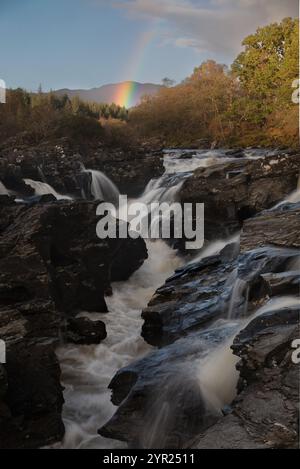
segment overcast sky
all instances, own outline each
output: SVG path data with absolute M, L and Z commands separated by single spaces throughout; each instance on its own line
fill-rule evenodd
M 209 57 L 229 65 L 240 50 L 242 39 L 258 27 L 291 16 L 298 16 L 298 0 L 0 0 L 0 78 L 4 79 L 9 87 L 21 86 L 34 91 L 41 82 L 44 89 L 67 87 L 72 88 L 89 88 L 103 84 L 128 80 L 159 83 L 163 77 L 168 76 L 179 82 L 192 72 L 193 68 Z

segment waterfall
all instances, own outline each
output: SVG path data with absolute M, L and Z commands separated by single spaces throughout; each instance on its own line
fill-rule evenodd
M 236 335 L 250 323 L 253 319 L 271 311 L 273 312 L 287 307 L 300 306 L 300 301 L 298 297 L 292 296 L 281 296 L 270 300 L 249 317 L 246 319 L 240 319 L 237 321 L 238 327 L 231 339 L 211 353 L 205 358 L 198 362 L 198 375 L 200 387 L 206 400 L 217 410 L 221 410 L 225 405 L 230 405 L 236 395 L 236 388 L 239 376 L 236 365 L 240 358 L 234 355 L 231 349 L 231 346 Z
M 229 238 L 223 239 L 219 239 L 209 243 L 209 244 L 200 250 L 193 258 L 189 263 L 190 264 L 196 263 L 205 258 L 206 257 L 217 255 L 228 245 L 232 244 L 233 243 L 239 243 L 240 239 L 240 233 L 238 233 Z
M 106 298 L 110 313 L 104 316 L 94 313 L 86 316 L 93 320 L 100 319 L 106 323 L 108 337 L 98 346 L 77 346 L 71 345 L 63 346 L 57 351 L 62 370 L 62 380 L 66 389 L 64 395 L 66 403 L 63 410 L 63 414 L 66 431 L 63 447 L 68 448 L 100 448 L 105 449 L 116 448 L 125 448 L 126 444 L 103 438 L 97 434 L 97 429 L 107 421 L 113 414 L 116 408 L 111 403 L 108 385 L 113 375 L 122 367 L 151 351 L 151 347 L 144 342 L 140 335 L 142 323 L 141 314 L 142 309 L 152 297 L 153 293 L 180 264 L 180 259 L 176 256 L 176 252 L 168 247 L 163 241 L 159 240 L 155 242 L 147 241 L 149 257 L 142 266 L 128 281 L 115 283 L 113 296 Z
M 110 313 L 104 317 L 100 314 L 89 315 L 90 319 L 100 319 L 106 323 L 107 331 L 107 339 L 97 346 L 80 347 L 80 353 L 77 346 L 68 345 L 60 348 L 58 354 L 62 368 L 62 378 L 66 389 L 65 393 L 64 420 L 66 428 L 66 435 L 62 447 L 71 448 L 123 448 L 127 446 L 117 441 L 105 439 L 97 435 L 97 429 L 107 421 L 113 414 L 115 409 L 110 400 L 110 392 L 107 387 L 112 377 L 117 370 L 149 352 L 152 348 L 144 342 L 140 334 L 142 325 L 141 312 L 151 298 L 156 288 L 160 287 L 164 282 L 182 262 L 175 251 L 161 240 L 152 241 L 146 240 L 149 257 L 138 271 L 126 282 L 118 282 L 113 285 L 114 295 L 106 299 Z M 101 172 L 82 168 L 84 172 L 90 172 L 92 176 L 92 193 L 96 199 L 105 199 L 109 201 L 119 197 L 119 192 L 115 185 Z M 142 196 L 136 201 L 147 203 L 155 201 L 160 201 L 163 196 L 171 202 L 180 186 L 166 187 L 164 177 L 150 181 Z
M 183 264 L 184 260 L 162 240 L 153 241 L 147 240 L 149 257 L 138 271 L 127 281 L 113 284 L 114 294 L 106 299 L 110 313 L 106 315 L 81 313 L 93 320 L 100 319 L 106 323 L 108 336 L 101 344 L 90 346 L 63 345 L 57 351 L 62 371 L 62 380 L 65 387 L 63 415 L 66 431 L 64 440 L 60 447 L 67 448 L 96 448 L 109 449 L 126 448 L 126 444 L 118 441 L 103 438 L 97 434 L 97 429 L 106 423 L 113 415 L 116 409 L 110 401 L 110 392 L 107 387 L 115 373 L 121 368 L 151 352 L 152 348 L 144 342 L 140 335 L 142 323 L 141 312 L 156 291 L 173 272 Z M 233 320 L 235 306 L 245 286 L 238 281 L 237 270 L 227 280 L 232 289 L 232 293 L 228 317 L 221 320 L 221 324 L 228 332 L 218 347 L 213 342 L 203 356 L 192 360 L 188 357 L 174 377 L 175 389 L 184 393 L 185 373 L 197 379 L 197 389 L 201 392 L 210 406 L 220 415 L 224 405 L 230 405 L 236 394 L 236 386 L 239 374 L 236 369 L 237 357 L 233 355 L 230 347 L 237 332 L 245 327 L 255 316 Z M 186 178 L 197 167 L 206 167 L 219 161 L 223 164 L 226 151 L 198 151 L 189 159 L 175 158 L 181 155 L 179 151 L 172 152 L 168 151 L 165 156 L 165 174 L 160 178 L 151 180 L 138 201 L 148 205 L 156 201 L 176 201 L 177 193 Z M 161 400 L 161 389 L 157 389 L 158 406 L 148 410 L 152 424 L 148 428 L 145 421 L 145 433 L 149 430 L 148 443 L 160 437 L 172 408 L 172 401 L 168 401 L 169 395 Z M 91 189 L 95 199 L 103 199 L 109 201 L 118 198 L 119 192 L 115 185 L 100 171 L 82 169 L 92 175 Z M 226 245 L 239 241 L 239 233 L 227 240 L 216 240 L 197 253 L 191 262 L 196 262 L 208 256 L 218 254 Z M 296 300 L 284 298 L 277 302 L 272 301 L 253 314 L 262 314 L 267 306 L 273 310 Z M 211 327 L 217 329 L 221 325 L 217 322 Z M 175 406 L 177 394 L 173 392 Z M 254 158 L 256 153 L 252 152 L 249 157 Z M 199 347 L 197 340 L 194 347 Z
M 85 169 L 83 167 L 81 172 L 90 173 L 92 178 L 91 187 L 91 192 L 95 200 L 100 200 L 113 203 L 116 207 L 118 205 L 119 195 L 119 191 L 115 184 L 102 172 L 97 170 Z
M 57 192 L 53 187 L 46 183 L 29 179 L 24 179 L 24 182 L 35 190 L 35 194 L 36 196 L 40 196 L 48 194 L 52 194 L 57 200 L 61 200 L 65 199 L 68 200 L 72 200 L 72 198 L 66 195 L 62 195 L 58 193 Z
M 300 201 L 300 174 L 299 174 L 297 186 L 297 189 L 290 194 L 282 201 L 277 204 L 273 209 L 275 209 L 285 204 L 286 203 L 299 203 Z
M 9 192 L 1 181 L 0 182 L 0 195 L 9 195 Z
M 247 283 L 244 279 L 236 278 L 235 282 L 234 282 L 231 295 L 228 312 L 228 319 L 232 319 L 234 315 L 234 313 L 238 307 L 242 302 L 243 298 L 242 297 L 244 292 L 247 291 Z M 245 308 L 245 313 L 247 310 L 247 303 L 246 301 Z
M 198 374 L 199 386 L 206 401 L 213 409 L 221 414 L 221 411 L 224 406 L 231 404 L 236 395 L 236 391 L 239 373 L 236 369 L 236 365 L 240 358 L 234 355 L 231 348 L 235 334 L 234 336 L 223 345 L 219 347 L 198 363 Z
M 261 315 L 270 311 L 275 311 L 280 310 L 280 309 L 289 307 L 298 306 L 300 307 L 300 301 L 299 297 L 293 296 L 279 296 L 281 297 L 276 297 L 271 299 L 264 305 L 260 308 L 251 316 L 250 321 L 248 318 L 247 323 L 248 323 L 255 317 L 257 317 Z
M 296 203 L 300 202 L 300 186 L 298 189 L 288 196 L 286 200 L 285 201 L 289 203 Z

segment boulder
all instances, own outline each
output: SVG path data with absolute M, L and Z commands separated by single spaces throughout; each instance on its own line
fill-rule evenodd
M 68 319 L 66 326 L 66 331 L 65 336 L 67 341 L 71 343 L 89 345 L 94 344 L 98 344 L 107 337 L 106 329 L 105 324 L 101 321 L 93 321 L 85 317 L 81 317 L 79 318 L 72 318 Z
M 195 171 L 192 176 L 185 181 L 179 193 L 181 203 L 205 203 L 205 239 L 209 240 L 229 236 L 240 229 L 244 220 L 253 216 L 263 210 L 270 208 L 280 202 L 289 194 L 297 188 L 300 165 L 300 154 L 294 154 L 288 155 L 284 154 L 276 157 L 272 156 L 254 160 L 242 160 L 232 161 L 206 168 L 200 168 Z
M 158 289 L 142 314 L 144 321 L 142 332 L 144 339 L 152 345 L 161 346 L 171 343 L 197 329 L 206 327 L 218 319 L 233 319 L 252 312 L 268 296 L 263 275 L 275 272 L 283 272 L 288 269 L 291 263 L 297 260 L 299 253 L 291 249 L 284 249 L 265 247 L 243 253 L 228 262 L 226 254 L 224 259 L 222 252 L 218 255 L 205 258 L 200 261 L 177 270 L 173 276 L 167 280 L 164 286 Z M 289 293 L 290 289 L 286 288 L 285 293 Z M 227 252 L 228 248 L 222 251 Z
M 232 433 L 242 425 L 242 421 L 236 421 L 230 407 L 222 409 L 213 403 L 218 402 L 217 394 L 223 392 L 217 384 L 213 392 L 205 387 L 207 372 L 216 374 L 213 379 L 226 368 L 228 377 L 235 375 L 235 359 L 230 357 L 230 344 L 235 336 L 233 351 L 240 358 L 247 354 L 247 364 L 238 366 L 241 376 L 238 388 L 242 396 L 245 379 L 249 383 L 257 379 L 256 370 L 265 362 L 270 369 L 275 366 L 273 357 L 281 357 L 284 350 L 290 355 L 291 337 L 295 337 L 297 310 L 291 306 L 282 312 L 267 313 L 255 319 L 254 312 L 270 299 L 265 291 L 263 275 L 284 272 L 298 258 L 299 253 L 292 249 L 263 247 L 243 254 L 230 261 L 220 255 L 204 259 L 177 271 L 156 294 L 143 314 L 145 321 L 143 333 L 148 342 L 161 347 L 142 359 L 118 371 L 108 387 L 112 390 L 112 402 L 119 406 L 115 414 L 98 432 L 103 436 L 128 442 L 133 448 L 184 448 L 202 444 L 199 435 L 208 435 L 212 427 L 217 429 L 222 417 L 222 411 L 229 416 L 223 420 L 230 423 L 228 436 L 224 435 L 224 441 L 231 440 L 233 447 L 262 447 L 264 442 L 254 440 L 248 435 L 232 437 Z M 267 421 L 268 415 L 272 416 L 278 397 L 267 387 L 259 405 L 267 398 L 270 402 L 259 422 Z M 278 421 L 284 426 L 289 419 L 295 429 L 295 401 L 293 396 L 293 408 L 288 418 Z M 285 443 L 294 446 L 296 435 L 293 429 Z M 284 377 L 285 369 L 283 365 L 278 371 L 280 381 Z M 210 356 L 213 360 L 207 369 L 207 360 Z M 296 394 L 293 380 L 290 392 Z M 214 443 L 212 438 L 201 447 Z M 259 362 L 252 366 L 250 358 Z M 259 379 L 260 386 L 264 380 L 263 374 Z M 248 317 L 248 327 L 243 325 Z M 283 411 L 281 404 L 277 414 Z M 292 377 L 296 372 L 292 368 Z M 248 406 L 245 401 L 245 413 Z M 263 425 L 267 432 L 267 424 Z
M 299 248 L 300 246 L 300 239 L 299 235 L 300 231 L 300 203 L 293 204 L 287 203 L 271 210 L 264 211 L 255 217 L 249 219 L 244 222 L 241 234 L 241 250 L 244 251 L 260 246 L 268 244 L 277 246 Z
M 150 179 L 160 176 L 164 171 L 162 157 L 162 153 L 148 150 L 141 147 L 132 149 L 120 149 L 112 147 L 104 146 L 99 142 L 82 145 L 76 144 L 67 138 L 64 138 L 49 142 L 45 141 L 37 145 L 9 141 L 0 148 L 0 178 L 9 190 L 13 190 L 25 196 L 34 195 L 33 189 L 24 183 L 23 178 L 27 178 L 49 183 L 57 192 L 64 194 L 70 194 L 76 197 L 82 197 L 82 190 L 84 190 L 87 198 L 91 198 L 90 189 L 90 182 L 87 174 L 82 172 L 82 167 L 103 171 L 117 186 L 121 192 L 131 197 L 135 197 L 143 191 Z
M 198 376 L 201 361 L 213 347 L 216 347 L 234 333 L 235 326 L 228 328 L 220 327 L 206 332 L 200 331 L 191 333 L 172 344 L 152 352 L 144 358 L 120 370 L 111 381 L 109 387 L 112 391 L 112 402 L 119 406 L 114 416 L 98 431 L 102 436 L 128 442 L 129 446 L 134 448 L 179 449 L 188 447 L 196 435 L 208 428 L 219 419 L 221 413 L 207 403 L 201 389 Z
M 298 448 L 299 436 L 298 416 L 299 398 L 299 365 L 293 363 L 291 356 L 293 350 L 291 346 L 294 339 L 299 337 L 299 306 L 295 305 L 274 311 L 270 311 L 254 319 L 235 338 L 233 346 L 234 353 L 242 359 L 238 365 L 240 373 L 240 393 L 234 402 L 231 414 L 222 418 L 199 437 L 194 447 L 198 449 L 271 449 Z
M 63 402 L 62 388 L 60 382 L 60 368 L 54 351 L 61 339 L 79 343 L 98 343 L 106 337 L 105 325 L 100 321 L 74 318 L 79 311 L 106 312 L 105 292 L 111 289 L 110 282 L 114 280 L 112 266 L 120 253 L 125 264 L 119 266 L 121 276 L 128 278 L 148 255 L 143 239 L 114 239 L 100 240 L 96 234 L 96 224 L 99 219 L 96 215 L 96 203 L 83 201 L 73 202 L 69 201 L 22 204 L 11 203 L 9 197 L 0 200 L 0 339 L 6 342 L 7 361 L 1 368 L 0 391 L 0 448 L 34 448 L 50 444 L 61 439 L 64 432 L 61 414 Z M 129 246 L 133 242 L 134 250 Z

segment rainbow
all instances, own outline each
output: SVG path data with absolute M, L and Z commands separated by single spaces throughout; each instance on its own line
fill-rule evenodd
M 155 30 L 150 30 L 143 33 L 139 41 L 137 41 L 137 47 L 132 56 L 133 58 L 128 67 L 126 74 L 127 77 L 132 80 L 137 76 L 139 69 L 142 65 L 145 54 L 146 49 L 152 40 L 155 34 Z M 128 108 L 132 107 L 134 105 L 136 90 L 137 92 L 137 84 L 133 81 L 125 81 L 124 83 L 120 83 L 117 88 L 113 101 L 118 105 Z

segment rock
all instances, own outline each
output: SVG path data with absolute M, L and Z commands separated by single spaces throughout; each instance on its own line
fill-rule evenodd
M 3 365 L 4 364 L 0 364 L 0 398 L 1 398 L 6 394 L 7 390 L 7 376 L 6 371 Z
M 181 203 L 205 203 L 205 239 L 209 240 L 229 236 L 239 230 L 244 220 L 253 216 L 263 210 L 272 207 L 297 188 L 298 177 L 300 168 L 300 154 L 289 155 L 269 156 L 255 160 L 232 161 L 206 168 L 198 168 L 190 178 L 186 179 L 179 193 Z
M 212 256 L 177 270 L 173 276 L 167 280 L 164 286 L 159 288 L 142 314 L 144 321 L 142 335 L 147 342 L 156 346 L 163 346 L 197 329 L 209 326 L 214 321 L 221 318 L 226 319 L 229 315 L 233 318 L 248 314 L 256 308 L 258 304 L 266 298 L 267 294 L 264 284 L 263 274 L 278 271 L 282 272 L 299 257 L 299 253 L 293 250 L 262 247 L 262 248 L 244 253 L 232 260 L 228 260 L 224 253 L 228 248 L 216 256 Z M 232 298 L 233 294 L 238 295 L 233 304 Z
M 83 317 L 81 318 L 70 318 L 67 323 L 67 330 L 65 336 L 67 341 L 76 344 L 83 344 L 87 345 L 94 344 L 98 344 L 107 337 L 106 329 L 105 324 L 101 321 L 92 321 L 87 318 Z
M 86 173 L 82 173 L 82 165 L 88 168 L 102 171 L 117 185 L 121 192 L 131 197 L 137 196 L 143 191 L 150 179 L 160 176 L 164 171 L 161 152 L 152 152 L 146 148 L 126 149 L 119 149 L 111 147 L 105 147 L 100 143 L 92 143 L 80 146 L 67 138 L 63 138 L 56 141 L 44 142 L 37 145 L 9 141 L 0 148 L 0 178 L 8 189 L 14 190 L 25 196 L 35 195 L 33 189 L 24 183 L 23 178 L 27 178 L 48 183 L 58 192 L 64 194 L 71 194 L 76 197 L 82 197 L 82 190 L 84 190 L 88 199 L 91 197 L 90 190 L 90 182 Z
M 193 159 L 191 158 L 195 157 L 196 153 L 194 152 L 188 151 L 184 151 L 182 152 L 178 155 L 177 156 L 178 159 Z
M 64 433 L 64 427 L 61 416 L 63 401 L 62 388 L 60 384 L 60 368 L 52 345 L 26 340 L 8 345 L 6 369 L 8 387 L 3 399 L 0 400 L 0 448 L 5 449 L 28 448 L 35 448 L 53 443 L 61 439 Z
M 297 410 L 299 391 L 298 370 L 291 360 L 291 343 L 294 338 L 299 337 L 298 322 L 298 307 L 291 306 L 272 311 L 265 310 L 258 318 L 253 314 L 275 294 L 289 295 L 295 291 L 300 277 L 295 273 L 299 252 L 294 228 L 297 206 L 289 209 L 269 210 L 246 222 L 242 237 L 240 253 L 236 242 L 229 244 L 219 254 L 202 259 L 177 270 L 155 294 L 143 313 L 144 323 L 142 335 L 150 344 L 160 347 L 142 359 L 119 370 L 110 383 L 113 404 L 119 406 L 115 414 L 98 432 L 103 436 L 128 442 L 131 448 L 260 448 L 297 447 Z M 208 239 L 235 232 L 247 218 L 274 205 L 296 188 L 299 168 L 299 155 L 289 155 L 256 160 L 232 162 L 212 168 L 196 170 L 193 176 L 185 181 L 180 194 L 182 202 L 203 202 L 207 203 Z M 240 373 L 236 400 L 227 402 L 225 409 L 215 403 L 220 386 L 216 385 L 217 391 L 205 387 L 207 360 L 211 359 L 211 371 L 217 376 L 227 366 L 227 375 L 236 374 L 234 357 L 228 349 L 234 337 L 232 350 L 236 356 Z M 272 233 L 278 228 L 279 224 L 255 231 L 255 225 L 265 216 L 274 218 L 283 214 L 290 219 L 272 243 Z M 224 364 L 222 356 L 228 352 L 232 358 Z M 222 359 L 218 368 L 214 368 L 217 357 Z
M 125 262 L 123 270 L 121 265 L 118 273 L 127 279 L 143 261 L 147 256 L 145 244 L 140 238 L 133 240 L 129 238 L 123 240 L 117 239 L 100 240 L 96 234 L 96 226 L 99 219 L 96 215 L 96 203 L 80 201 L 76 202 L 62 202 L 39 205 L 28 207 L 21 205 L 11 207 L 11 216 L 7 222 L 9 226 L 0 238 L 0 252 L 3 245 L 3 255 L 0 259 L 1 270 L 0 281 L 5 285 L 17 285 L 13 288 L 21 288 L 28 297 L 40 297 L 46 287 L 46 298 L 50 293 L 57 307 L 63 311 L 97 311 L 102 312 L 107 310 L 104 298 L 104 293 L 114 278 L 110 273 L 111 266 L 120 254 Z M 20 239 L 23 227 L 27 227 L 25 235 Z M 10 212 L 6 209 L 4 211 L 8 218 Z M 24 261 L 24 269 L 19 269 Z M 40 272 L 37 278 L 38 268 Z M 132 255 L 132 265 L 130 259 Z
M 173 449 L 186 448 L 196 436 L 218 420 L 220 414 L 206 402 L 199 385 L 198 377 L 198 370 L 202 359 L 212 347 L 216 346 L 228 337 L 233 334 L 235 328 L 224 328 L 220 327 L 206 332 L 195 332 L 164 348 L 154 351 L 142 359 L 120 370 L 112 380 L 109 386 L 112 391 L 112 402 L 119 407 L 114 416 L 98 431 L 102 436 L 128 442 L 130 447 L 139 448 L 154 448 Z
M 299 365 L 294 364 L 291 359 L 292 350 L 291 345 L 293 340 L 299 337 L 299 326 L 298 322 L 299 308 L 297 304 L 295 307 L 288 307 L 274 311 L 270 311 L 255 319 L 235 338 L 233 348 L 235 354 L 242 358 L 239 364 L 240 376 L 240 393 L 234 403 L 232 414 L 221 419 L 200 437 L 194 447 L 198 449 L 209 448 L 258 448 L 262 449 L 275 448 L 298 448 L 299 435 L 298 430 L 299 380 Z
M 266 291 L 269 297 L 286 294 L 292 295 L 296 295 L 299 293 L 300 281 L 300 273 L 298 269 L 294 271 L 283 272 L 275 273 L 263 274 L 262 276 Z
M 87 157 L 84 161 L 85 167 L 92 169 L 99 169 L 107 175 L 117 186 L 121 194 L 126 194 L 130 197 L 136 197 L 141 195 L 150 180 L 161 176 L 164 172 L 163 159 L 163 154 L 140 149 L 124 151 L 118 150 L 113 151 L 100 149 L 95 151 L 93 156 Z
M 105 293 L 111 288 L 110 283 L 113 279 L 111 272 L 114 261 L 121 255 L 125 265 L 119 265 L 120 275 L 127 279 L 148 255 L 143 239 L 114 239 L 100 240 L 96 234 L 96 225 L 99 218 L 96 214 L 96 203 L 83 201 L 46 202 L 41 204 L 11 204 L 7 197 L 0 205 L 0 339 L 5 341 L 7 352 L 7 362 L 4 366 L 7 382 L 3 384 L 3 375 L 1 366 L 0 393 L 0 448 L 35 448 L 53 443 L 61 439 L 64 432 L 61 414 L 63 399 L 62 388 L 60 384 L 60 369 L 55 353 L 55 348 L 64 336 L 76 343 L 97 343 L 105 338 L 106 332 L 103 322 L 73 318 L 80 310 L 106 312 Z M 69 328 L 64 328 L 67 316 Z M 129 246 L 133 242 L 134 250 Z
M 119 249 L 114 257 L 110 270 L 111 276 L 112 281 L 124 281 L 128 279 L 134 271 L 138 270 L 141 266 L 147 256 L 147 253 L 145 249 L 145 245 L 141 243 L 141 239 L 140 238 L 136 239 L 131 239 L 130 242 L 126 243 L 126 248 L 122 247 Z
M 259 215 L 244 222 L 241 234 L 241 250 L 244 251 L 251 249 L 255 246 L 270 244 L 283 247 L 286 246 L 296 248 L 300 248 L 300 240 L 299 236 L 300 228 L 300 203 L 295 204 L 285 204 L 272 210 L 267 210 L 259 214 Z
M 228 150 L 225 152 L 225 154 L 227 157 L 242 158 L 246 157 L 245 156 L 244 151 L 242 148 L 236 148 L 238 149 L 234 149 Z
M 249 383 L 257 379 L 257 369 L 264 361 L 271 369 L 285 346 L 290 347 L 289 339 L 294 331 L 298 313 L 294 307 L 284 311 L 268 313 L 248 321 L 249 325 L 239 333 L 242 323 L 238 318 L 251 317 L 258 308 L 268 300 L 264 287 L 263 274 L 285 271 L 300 254 L 294 250 L 265 247 L 242 254 L 230 261 L 220 255 L 207 258 L 178 270 L 156 294 L 143 314 L 145 321 L 143 333 L 149 343 L 161 347 L 142 359 L 120 370 L 111 381 L 112 402 L 119 406 L 114 416 L 98 431 L 102 436 L 127 441 L 133 448 L 185 448 L 195 445 L 213 445 L 213 436 L 222 438 L 219 446 L 225 448 L 230 436 L 232 447 L 262 447 L 264 442 L 253 440 L 236 415 L 236 404 L 232 413 L 225 409 L 224 422 L 229 422 L 228 436 L 218 430 L 222 413 L 213 403 L 215 398 L 202 387 L 201 373 L 208 357 L 212 357 L 211 367 L 215 367 L 215 360 L 218 356 L 213 353 L 218 350 L 220 358 L 226 352 L 224 348 L 230 339 L 235 336 L 233 349 L 235 354 L 243 358 L 243 352 L 248 354 L 247 364 L 241 372 L 240 392 L 246 378 Z M 269 390 L 265 397 L 272 402 L 266 408 L 261 420 L 266 420 L 275 410 L 277 396 L 273 399 Z M 229 375 L 234 372 L 234 364 L 222 364 L 215 373 L 222 372 L 222 367 L 227 366 Z M 238 296 L 236 286 L 242 281 L 243 288 Z M 233 438 L 231 429 L 236 429 L 240 433 Z M 295 418 L 294 410 L 288 418 Z M 237 296 L 232 303 L 233 292 Z M 254 360 L 260 362 L 252 367 Z M 293 429 L 289 436 L 295 437 Z M 278 411 L 283 412 L 282 405 Z

